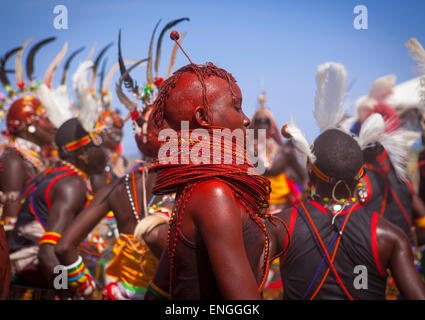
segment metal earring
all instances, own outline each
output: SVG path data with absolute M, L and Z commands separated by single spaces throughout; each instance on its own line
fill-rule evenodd
M 28 130 L 29 133 L 34 134 L 36 132 L 36 128 L 32 125 L 30 125 L 27 130 Z

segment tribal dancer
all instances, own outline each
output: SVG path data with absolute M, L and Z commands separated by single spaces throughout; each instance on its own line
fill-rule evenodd
M 128 74 L 132 69 L 148 59 L 143 59 L 125 71 L 124 62 L 122 58 L 120 40 L 119 41 L 119 62 L 123 67 L 123 72 L 117 87 L 117 95 L 122 103 L 128 108 L 134 123 L 136 141 L 139 149 L 144 157 L 144 166 L 138 167 L 124 177 L 99 190 L 90 204 L 76 219 L 56 247 L 57 254 L 61 261 L 66 264 L 74 262 L 78 257 L 76 250 L 78 244 L 84 237 L 110 210 L 114 212 L 120 234 L 113 251 L 114 257 L 106 269 L 105 275 L 113 280 L 103 290 L 104 299 L 109 300 L 143 299 L 148 284 L 152 280 L 162 252 L 166 245 L 168 222 L 174 200 L 173 196 L 152 197 L 152 188 L 157 174 L 148 169 L 156 158 L 160 145 L 158 138 L 159 129 L 154 126 L 152 115 L 147 112 L 149 106 L 145 98 L 143 110 L 137 110 L 137 104 L 131 100 L 122 91 L 121 86 L 124 79 L 127 89 L 135 90 L 135 83 Z M 149 61 L 152 56 L 149 52 Z
M 0 79 L 7 92 L 7 96 L 2 96 L 1 107 L 2 111 L 9 105 L 6 114 L 6 134 L 8 142 L 0 157 L 0 215 L 6 232 L 13 230 L 16 220 L 19 204 L 19 199 L 26 182 L 32 177 L 45 169 L 44 159 L 41 155 L 41 151 L 44 146 L 52 144 L 56 130 L 48 120 L 40 101 L 34 94 L 37 86 L 33 78 L 35 53 L 42 47 L 56 38 L 48 38 L 37 43 L 31 49 L 26 62 L 29 87 L 24 81 L 22 62 L 22 53 L 31 40 L 28 40 L 20 47 L 7 52 L 0 62 Z M 17 52 L 15 72 L 18 91 L 14 91 L 6 75 L 6 61 Z
M 315 118 L 322 132 L 313 143 L 311 148 L 298 128 L 292 123 L 282 128 L 282 134 L 288 138 L 292 138 L 295 144 L 307 157 L 307 165 L 312 184 L 311 198 L 277 216 L 289 224 L 290 240 L 289 248 L 281 262 L 281 273 L 285 289 L 284 299 L 384 299 L 387 275 L 384 271 L 389 268 L 404 297 L 408 299 L 425 299 L 425 286 L 413 263 L 413 254 L 408 239 L 404 233 L 381 217 L 378 213 L 360 205 L 356 196 L 356 186 L 364 171 L 361 145 L 348 134 L 335 128 L 344 112 L 341 112 L 341 101 L 345 91 L 346 73 L 343 66 L 335 63 L 327 63 L 320 66 L 316 78 L 318 88 L 315 107 Z M 367 285 L 365 285 L 366 275 L 362 278 L 362 272 L 367 272 Z
M 59 128 L 54 140 L 59 150 L 60 162 L 44 171 L 29 182 L 23 194 L 24 203 L 19 211 L 18 219 L 10 248 L 12 269 L 14 273 L 14 283 L 12 297 L 18 298 L 22 287 L 28 292 L 33 292 L 33 299 L 48 298 L 53 298 L 56 294 L 62 297 L 68 293 L 60 290 L 55 293 L 52 289 L 53 285 L 54 269 L 59 263 L 54 251 L 54 247 L 72 220 L 85 206 L 89 192 L 87 179 L 91 175 L 100 173 L 106 164 L 106 156 L 101 146 L 104 140 L 102 133 L 99 129 L 94 130 L 99 109 L 95 100 L 91 97 L 85 77 L 88 70 L 92 64 L 89 60 L 80 65 L 73 77 L 73 85 L 81 104 L 79 118 L 73 118 L 66 92 L 52 89 L 49 82 L 42 83 L 38 89 L 39 96 L 42 101 L 51 122 Z M 73 290 L 83 291 L 87 294 L 93 290 L 94 284 L 89 274 L 82 268 L 75 268 L 71 267 L 67 268 L 69 274 L 74 275 L 68 283 Z M 65 54 L 67 43 L 50 67 L 54 71 Z
M 209 140 L 214 129 L 238 129 L 244 133 L 250 122 L 241 109 L 242 97 L 241 91 L 232 75 L 225 70 L 217 67 L 210 63 L 203 65 L 193 64 L 189 59 L 190 63 L 178 70 L 163 83 L 153 107 L 154 118 L 158 127 L 165 121 L 173 130 L 178 130 L 176 138 L 168 141 L 169 150 L 163 155 L 160 150 L 158 163 L 153 168 L 158 174 L 156 184 L 153 190 L 154 194 L 160 195 L 175 192 L 177 201 L 170 220 L 168 235 L 168 250 L 164 250 L 153 282 L 149 286 L 145 299 L 163 298 L 176 299 L 261 299 L 261 291 L 267 275 L 270 258 L 270 229 L 266 227 L 263 220 L 268 204 L 270 184 L 267 179 L 248 170 L 253 167 L 245 156 L 244 150 L 232 152 L 237 147 L 234 143 L 231 150 L 223 146 L 221 138 L 216 144 L 207 142 L 205 147 L 210 151 L 218 153 L 222 162 L 224 153 L 230 152 L 232 164 L 211 164 L 211 152 L 202 151 L 203 157 L 194 163 L 188 160 L 189 152 L 199 155 L 198 142 L 199 137 L 190 139 L 193 143 L 189 148 L 189 133 L 195 136 L 201 127 Z M 179 154 L 183 163 L 169 164 L 168 151 Z M 179 35 L 177 31 L 171 31 L 171 38 L 178 43 Z M 183 121 L 188 125 L 188 129 L 180 130 Z
M 123 177 L 125 174 L 126 161 L 122 154 L 122 147 L 121 142 L 123 134 L 123 128 L 124 122 L 117 110 L 111 109 L 111 94 L 109 90 L 113 75 L 115 74 L 119 67 L 118 63 L 112 66 L 105 77 L 105 69 L 107 60 L 105 59 L 100 75 L 99 84 L 99 98 L 95 96 L 95 91 L 94 87 L 96 83 L 97 79 L 96 71 L 102 57 L 111 46 L 113 44 L 111 43 L 104 47 L 95 59 L 92 71 L 90 85 L 91 83 L 91 92 L 96 99 L 98 99 L 99 103 L 102 107 L 102 112 L 101 112 L 97 122 L 96 127 L 102 127 L 105 134 L 106 140 L 104 145 L 108 158 L 108 163 L 104 172 L 100 175 L 96 175 L 91 178 L 94 193 L 103 186 L 118 178 Z
M 260 155 L 266 155 L 266 159 L 262 159 L 263 163 L 266 168 L 264 175 L 271 182 L 270 207 L 271 210 L 279 208 L 290 207 L 301 199 L 301 191 L 294 181 L 287 176 L 288 172 L 292 171 L 295 179 L 299 185 L 303 186 L 306 175 L 303 169 L 298 162 L 295 151 L 289 143 L 285 144 L 281 138 L 272 114 L 265 106 L 265 101 L 266 97 L 264 93 L 259 96 L 260 109 L 254 114 L 251 126 L 254 129 L 266 129 L 266 146 L 259 145 L 259 148 L 266 148 L 265 152 L 259 152 Z

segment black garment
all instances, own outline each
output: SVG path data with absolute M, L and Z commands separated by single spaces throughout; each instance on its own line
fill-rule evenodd
M 19 211 L 16 225 L 13 232 L 10 248 L 11 253 L 15 252 L 25 247 L 36 245 L 38 244 L 22 236 L 19 231 L 20 228 L 36 220 L 45 228 L 50 210 L 47 202 L 49 198 L 47 191 L 60 179 L 66 176 L 72 175 L 76 175 L 76 173 L 67 167 L 60 167 L 55 169 L 49 168 L 39 174 L 27 183 L 26 187 L 22 193 L 22 201 L 24 201 Z
M 395 170 L 388 157 L 385 149 L 378 145 L 372 148 L 369 148 L 364 151 L 365 159 L 366 175 L 363 180 L 367 187 L 368 196 L 367 207 L 383 216 L 387 220 L 404 231 L 412 245 L 414 244 L 414 236 L 412 232 L 412 212 L 413 192 L 407 181 L 404 181 L 397 177 Z
M 376 237 L 376 226 L 378 214 L 373 214 L 365 207 L 360 206 L 356 203 L 345 225 L 333 264 L 335 269 L 346 289 L 353 299 L 385 299 L 386 277 L 385 271 L 380 264 L 377 248 Z M 311 298 L 321 282 L 328 269 L 328 265 L 321 250 L 313 228 L 302 206 L 292 207 L 292 215 L 289 229 L 291 236 L 290 244 L 287 252 L 281 262 L 281 273 L 284 290 L 284 299 L 295 300 Z M 324 244 L 331 259 L 338 241 L 338 233 L 346 218 L 349 210 L 345 210 L 336 216 L 333 224 L 334 215 L 316 202 L 306 200 L 304 204 L 310 217 Z M 315 299 L 331 300 L 336 299 L 350 299 L 343 290 L 332 270 L 330 270 L 325 281 L 315 297 Z M 368 289 L 356 288 L 354 283 L 366 284 L 357 277 L 367 275 L 367 288 Z

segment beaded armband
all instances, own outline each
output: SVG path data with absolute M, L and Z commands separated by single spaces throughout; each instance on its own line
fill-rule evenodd
M 56 245 L 59 240 L 61 237 L 61 235 L 57 233 L 53 232 L 45 232 L 42 236 L 39 241 L 39 246 L 43 245 L 44 244 L 49 244 Z
M 169 300 L 169 294 L 164 291 L 158 287 L 151 281 L 147 287 L 147 290 L 157 297 L 158 298 L 162 300 Z
M 415 224 L 417 227 L 425 229 L 425 217 L 420 217 L 422 218 L 418 218 L 414 220 Z
M 0 191 L 0 204 L 4 204 L 8 201 L 17 201 L 19 198 L 20 193 L 19 191 L 15 191 L 3 192 Z
M 3 222 L 2 220 L 3 226 L 5 231 L 9 231 L 13 230 L 16 224 L 17 220 L 17 218 L 13 217 L 3 217 Z
M 67 271 L 68 277 L 68 282 L 71 287 L 79 287 L 83 284 L 85 283 L 89 276 L 89 273 L 83 261 L 81 256 L 79 256 L 77 260 L 77 261 L 70 265 L 65 267 Z

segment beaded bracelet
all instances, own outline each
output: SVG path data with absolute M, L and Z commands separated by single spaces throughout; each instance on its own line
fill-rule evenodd
M 87 269 L 83 261 L 81 256 L 79 256 L 77 260 L 77 261 L 70 265 L 65 267 L 67 271 L 68 275 L 68 282 L 70 286 L 74 287 L 78 287 L 84 283 L 88 278 L 89 274 Z
M 425 230 L 425 217 L 421 217 L 414 220 L 416 226 L 420 228 L 424 228 Z
M 19 198 L 20 193 L 19 191 L 15 191 L 3 192 L 0 191 L 0 203 L 3 204 L 7 202 L 8 201 L 17 201 Z
M 58 233 L 54 232 L 45 232 L 40 239 L 38 245 L 40 246 L 44 244 L 49 244 L 56 245 L 59 240 L 61 237 L 62 236 Z

